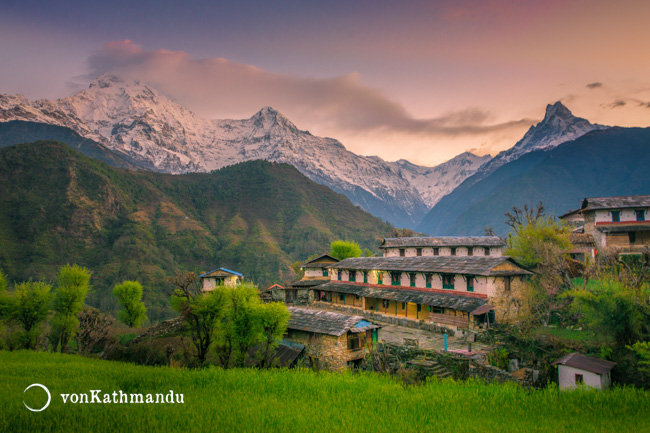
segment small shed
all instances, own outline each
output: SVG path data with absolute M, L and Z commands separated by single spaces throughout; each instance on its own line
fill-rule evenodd
M 243 274 L 224 268 L 219 268 L 203 274 L 199 276 L 202 282 L 202 291 L 206 292 L 213 291 L 218 286 L 224 285 L 227 286 L 234 286 L 242 280 Z
M 606 389 L 611 383 L 611 371 L 616 363 L 609 361 L 590 357 L 576 353 L 571 353 L 560 358 L 552 363 L 558 366 L 558 376 L 560 389 L 569 389 L 584 385 L 598 389 Z

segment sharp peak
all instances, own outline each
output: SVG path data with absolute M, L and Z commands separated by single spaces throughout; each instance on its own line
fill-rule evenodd
M 89 88 L 100 87 L 98 88 L 119 87 L 136 87 L 147 88 L 153 90 L 152 88 L 139 80 L 130 79 L 126 79 L 117 75 L 110 73 L 106 73 L 96 78 L 89 84 Z
M 554 115 L 561 117 L 576 117 L 572 113 L 560 100 L 552 104 L 548 104 L 546 108 L 545 119 L 549 118 Z

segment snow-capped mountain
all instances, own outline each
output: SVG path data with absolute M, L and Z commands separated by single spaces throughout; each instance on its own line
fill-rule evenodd
M 211 120 L 200 117 L 148 86 L 137 81 L 125 81 L 107 74 L 92 82 L 88 89 L 72 96 L 55 101 L 43 100 L 31 102 L 21 95 L 0 95 L 0 121 L 25 120 L 69 127 L 84 137 L 92 139 L 146 169 L 170 173 L 209 171 L 247 160 L 261 159 L 291 164 L 309 178 L 349 197 L 352 202 L 398 226 L 413 227 L 441 196 L 449 192 L 482 164 L 485 160 L 470 154 L 464 154 L 438 167 L 420 167 L 404 161 L 392 163 L 375 156 L 360 156 L 349 151 L 336 139 L 316 137 L 299 129 L 283 115 L 270 107 L 265 107 L 249 119 L 237 120 Z
M 468 152 L 465 152 L 435 167 L 427 167 L 415 165 L 404 159 L 389 163 L 400 170 L 402 176 L 406 178 L 418 191 L 427 206 L 432 207 L 444 196 L 448 194 L 452 191 L 465 179 L 473 174 L 484 164 L 491 159 L 491 155 L 478 156 Z
M 492 159 L 481 166 L 473 176 L 469 178 L 467 182 L 473 184 L 486 177 L 502 166 L 517 159 L 527 153 L 537 150 L 550 150 L 566 142 L 574 140 L 593 130 L 609 128 L 608 126 L 590 123 L 587 119 L 574 116 L 570 110 L 559 101 L 552 104 L 547 105 L 544 119 L 529 129 L 522 139 L 511 148 L 501 152 Z

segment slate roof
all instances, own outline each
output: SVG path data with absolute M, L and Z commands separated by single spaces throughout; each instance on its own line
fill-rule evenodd
M 417 257 L 363 257 L 349 258 L 341 261 L 329 267 L 335 269 L 372 270 L 414 272 L 459 274 L 489 276 L 504 275 L 526 275 L 532 273 L 507 256 L 497 257 L 471 256 L 421 256 Z M 521 269 L 517 271 L 493 271 L 494 267 L 508 261 Z
M 199 278 L 205 277 L 214 272 L 221 271 L 235 275 L 241 277 L 243 277 L 243 274 L 227 269 L 222 267 L 205 273 L 199 276 Z
M 411 237 L 385 238 L 379 248 L 410 247 L 461 247 L 472 246 L 495 247 L 505 247 L 506 244 L 504 240 L 496 236 L 476 236 L 472 237 Z
M 650 195 L 638 195 L 634 196 L 601 197 L 593 198 L 585 198 L 582 202 L 581 210 L 615 209 L 626 208 L 650 207 Z
M 273 365 L 282 368 L 290 367 L 296 359 L 304 350 L 305 346 L 301 344 L 290 341 L 284 338 L 275 349 L 274 353 L 270 358 Z M 257 345 L 248 351 L 249 357 L 246 363 L 249 366 L 258 366 L 260 362 L 256 357 L 259 351 L 263 350 L 263 345 Z
M 354 294 L 359 296 L 413 303 L 449 308 L 462 311 L 471 312 L 475 310 L 479 307 L 486 304 L 486 300 L 480 298 L 450 293 L 440 293 L 424 291 L 386 288 L 382 287 L 356 285 L 337 282 L 333 282 L 319 286 L 318 290 Z
M 326 277 L 325 278 L 315 279 L 298 280 L 291 283 L 291 287 L 295 288 L 306 287 L 311 287 L 323 284 L 330 281 L 330 279 Z
M 368 322 L 361 316 L 352 316 L 326 311 L 316 310 L 294 307 L 288 307 L 291 316 L 288 325 L 288 329 L 304 331 L 336 336 L 338 337 L 351 330 L 358 332 L 363 330 L 380 328 L 380 326 L 372 324 L 367 325 Z M 361 322 L 361 329 L 356 329 L 356 325 Z
M 327 254 L 322 254 L 322 255 L 306 262 L 300 265 L 301 268 L 319 268 L 326 267 L 327 264 L 331 263 L 335 263 L 339 261 L 339 260 Z M 322 260 L 326 258 L 328 260 Z
M 605 374 L 613 368 L 616 364 L 615 362 L 594 358 L 575 353 L 571 353 L 560 358 L 553 362 L 552 365 L 557 365 L 559 364 L 580 369 L 601 375 Z
M 604 233 L 614 233 L 629 232 L 646 231 L 650 231 L 650 221 L 646 221 L 642 222 L 633 222 L 613 223 L 609 224 L 605 223 L 599 223 L 596 227 L 597 230 Z

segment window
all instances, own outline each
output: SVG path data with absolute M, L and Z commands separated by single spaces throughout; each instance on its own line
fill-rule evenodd
M 484 255 L 486 256 L 490 256 L 490 248 L 488 247 L 484 247 Z
M 389 307 L 389 300 L 383 299 L 382 302 L 382 306 L 385 310 L 386 309 Z
M 510 291 L 511 289 L 511 278 L 510 276 L 506 276 L 505 278 L 504 276 L 504 290 L 506 291 Z
M 438 256 L 439 254 L 439 248 L 433 248 L 433 254 L 434 256 Z
M 611 211 L 612 218 L 612 222 L 620 222 L 620 211 Z
M 348 271 L 349 278 L 348 281 L 352 282 L 356 282 L 356 271 Z
M 323 277 L 328 277 L 328 271 L 325 267 L 323 270 Z
M 456 249 L 457 248 L 453 247 L 451 249 L 451 255 L 454 256 L 456 255 Z
M 399 252 L 400 257 L 404 257 L 405 255 L 405 249 L 401 248 L 400 247 Z
M 444 274 L 442 277 L 443 285 L 443 289 L 454 289 L 454 283 L 455 283 L 454 279 L 454 275 L 448 274 Z
M 364 283 L 368 283 L 368 271 L 363 271 L 363 281 Z
M 339 295 L 339 300 L 345 302 L 345 294 L 341 293 Z
M 645 210 L 635 210 L 636 220 L 637 221 L 645 221 Z
M 342 272 L 343 272 L 342 270 L 338 270 L 337 273 L 337 277 L 338 281 L 341 281 L 342 277 Z
M 575 381 L 576 385 L 583 384 L 584 382 L 583 374 L 575 374 Z
M 395 285 L 399 286 L 401 282 L 400 283 L 401 277 L 401 273 L 399 272 L 391 272 L 391 285 Z
M 472 276 L 467 276 L 467 291 L 469 292 L 473 292 L 474 290 L 474 277 Z
M 416 256 L 422 256 L 422 248 L 416 248 Z
M 431 288 L 432 286 L 432 275 L 430 274 L 426 274 L 425 278 L 426 282 L 426 288 Z
M 379 271 L 377 275 L 378 280 L 378 284 L 381 285 L 383 284 L 383 272 Z
M 406 304 L 407 303 L 403 302 L 401 304 L 401 309 L 404 310 L 406 309 Z
M 435 306 L 431 306 L 430 309 L 431 312 L 435 314 L 444 314 L 444 308 Z
M 416 274 L 414 273 L 410 273 L 409 275 L 410 283 L 410 287 L 415 287 L 416 285 Z
M 629 232 L 628 235 L 630 244 L 634 244 L 636 241 L 636 232 Z
M 468 247 L 467 250 L 468 252 L 468 256 L 473 256 L 473 247 Z
M 347 338 L 348 345 L 348 349 L 351 350 L 355 350 L 360 349 L 360 341 L 359 334 L 348 333 L 348 340 Z

